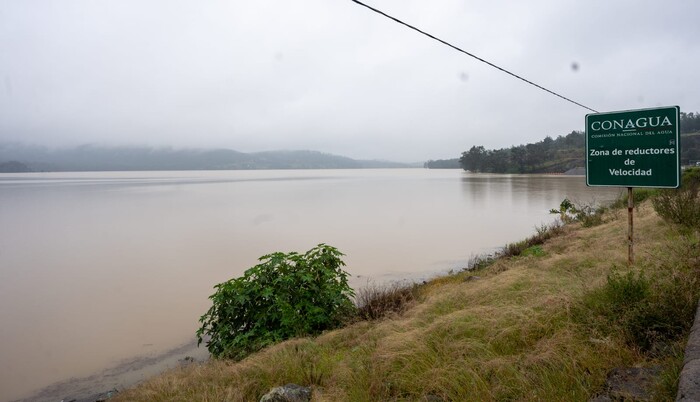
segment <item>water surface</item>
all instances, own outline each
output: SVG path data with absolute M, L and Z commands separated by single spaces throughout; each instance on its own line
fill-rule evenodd
M 469 258 L 532 234 L 536 226 L 554 220 L 548 212 L 566 197 L 584 202 L 608 200 L 618 195 L 619 190 L 587 188 L 583 177 L 468 174 L 458 170 L 400 170 L 228 171 L 179 172 L 122 172 L 1 174 L 0 182 L 0 402 L 22 397 L 41 387 L 73 377 L 87 376 L 131 357 L 159 354 L 192 340 L 199 316 L 207 310 L 213 285 L 236 276 L 255 263 L 259 256 L 275 251 L 304 251 L 322 242 L 337 247 L 348 256 L 344 259 L 357 287 L 369 280 L 419 279 L 464 266 Z

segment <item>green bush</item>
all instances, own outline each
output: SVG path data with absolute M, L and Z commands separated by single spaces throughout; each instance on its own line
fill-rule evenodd
M 341 267 L 345 265 L 341 258 L 343 254 L 331 246 L 321 244 L 303 254 L 278 252 L 260 257 L 261 263 L 247 270 L 242 277 L 233 279 L 215 286 L 216 291 L 210 298 L 214 304 L 199 320 L 202 325 L 197 331 L 198 345 L 207 337 L 206 345 L 212 356 L 239 359 L 270 344 L 294 337 L 318 334 L 323 331 L 337 327 L 349 316 L 355 312 L 351 297 L 355 296 L 347 281 L 348 275 Z
M 548 212 L 552 214 L 560 214 L 560 220 L 564 223 L 580 222 L 583 227 L 591 227 L 599 225 L 603 223 L 603 214 L 607 208 L 601 207 L 597 207 L 591 204 L 573 204 L 567 197 L 560 204 L 560 209 L 552 209 Z
M 541 245 L 535 245 L 530 247 L 529 247 L 522 252 L 521 255 L 525 257 L 530 256 L 541 257 L 546 255 L 546 252 L 542 249 Z
M 624 275 L 619 274 L 615 269 L 607 276 L 607 282 L 602 291 L 602 299 L 606 302 L 610 304 L 617 314 L 623 315 L 629 310 L 647 298 L 650 292 L 650 283 L 643 273 L 636 274 L 631 271 Z
M 693 321 L 697 300 L 700 295 L 700 283 L 698 279 L 697 251 L 693 251 L 691 243 L 678 245 L 686 251 L 680 259 L 666 261 L 647 274 L 630 271 L 621 275 L 614 266 L 604 286 L 590 291 L 584 296 L 581 307 L 575 308 L 576 316 L 585 325 L 596 323 L 596 330 L 602 332 L 605 336 L 622 335 L 627 343 L 636 347 L 641 351 L 651 353 L 662 353 L 665 347 L 686 335 Z
M 574 221 L 574 217 L 571 215 L 575 214 L 575 205 L 566 197 L 560 204 L 560 209 L 551 209 L 549 212 L 552 214 L 560 214 L 560 220 L 564 223 L 569 223 Z
M 528 249 L 534 246 L 542 245 L 548 240 L 563 233 L 563 225 L 559 222 L 555 222 L 551 224 L 536 227 L 536 234 L 525 239 L 514 243 L 508 243 L 497 253 L 496 257 L 513 257 L 520 256 Z M 488 265 L 491 261 L 487 260 Z
M 700 168 L 689 168 L 683 172 L 681 189 L 667 189 L 659 191 L 658 195 L 654 197 L 652 201 L 654 208 L 659 215 L 666 220 L 689 227 L 694 228 L 700 227 Z
M 586 294 L 583 300 L 584 308 L 579 317 L 585 321 L 591 319 L 603 327 L 597 328 L 605 333 L 622 334 L 628 343 L 636 345 L 643 348 L 648 347 L 648 342 L 641 338 L 643 334 L 636 333 L 640 323 L 644 321 L 648 310 L 647 306 L 651 295 L 651 283 L 643 273 L 628 272 L 622 276 L 613 265 L 612 271 L 608 276 L 605 285 Z M 595 319 L 600 316 L 601 320 Z

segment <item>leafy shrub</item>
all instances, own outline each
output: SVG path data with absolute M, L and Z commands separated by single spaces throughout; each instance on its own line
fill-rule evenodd
M 549 212 L 552 214 L 560 214 L 561 221 L 565 223 L 569 223 L 573 221 L 572 213 L 574 213 L 575 207 L 573 203 L 566 197 L 560 204 L 560 209 L 551 209 Z
M 372 283 L 362 288 L 357 291 L 356 302 L 358 309 L 358 315 L 361 319 L 370 320 L 375 320 L 386 316 L 392 313 L 399 314 L 405 311 L 418 297 L 418 285 L 405 283 L 395 282 L 389 285 L 379 285 Z
M 658 195 L 654 197 L 652 201 L 654 208 L 659 215 L 666 220 L 689 227 L 697 228 L 700 227 L 700 168 L 690 168 L 683 172 L 681 189 L 666 189 L 659 191 Z
M 602 291 L 601 300 L 609 304 L 613 310 L 615 315 L 622 316 L 629 310 L 647 298 L 650 292 L 650 282 L 645 276 L 643 272 L 637 274 L 631 271 L 624 275 L 619 274 L 617 271 L 613 270 L 613 272 L 607 276 L 607 282 Z
M 561 221 L 565 223 L 580 222 L 583 227 L 590 227 L 599 225 L 603 223 L 603 213 L 607 210 L 603 207 L 598 207 L 591 204 L 575 204 L 566 197 L 560 204 L 560 209 L 552 209 L 548 212 L 552 214 L 559 214 Z
M 261 263 L 247 270 L 242 277 L 233 279 L 215 286 L 216 291 L 210 298 L 214 304 L 199 320 L 202 325 L 197 331 L 198 345 L 207 337 L 206 345 L 213 356 L 239 359 L 270 344 L 298 336 L 313 335 L 338 326 L 355 310 L 351 299 L 355 295 L 347 283 L 348 274 L 341 267 L 345 265 L 341 258 L 343 254 L 331 246 L 321 244 L 303 254 L 278 252 L 260 257 Z

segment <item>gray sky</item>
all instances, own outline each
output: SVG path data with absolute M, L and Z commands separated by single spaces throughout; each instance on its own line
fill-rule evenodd
M 586 110 L 539 90 L 346 0 L 175 1 L 171 0 L 0 0 L 0 140 L 55 146 L 90 144 L 190 147 L 224 147 L 246 152 L 279 149 L 311 149 L 354 157 L 410 161 L 455 157 L 475 144 L 497 149 L 583 129 Z M 684 112 L 700 112 L 698 73 L 700 62 L 700 2 L 693 0 L 642 1 L 638 0 L 430 1 L 404 0 L 366 0 L 367 3 L 574 100 L 601 111 L 679 105 Z

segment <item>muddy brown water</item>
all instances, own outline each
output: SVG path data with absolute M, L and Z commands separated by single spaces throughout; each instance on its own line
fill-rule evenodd
M 335 246 L 347 255 L 345 259 L 354 287 L 370 281 L 417 280 L 464 266 L 471 256 L 494 251 L 498 247 L 532 234 L 537 226 L 555 219 L 547 212 L 567 197 L 581 202 L 604 201 L 616 197 L 620 190 L 587 188 L 583 177 L 528 175 L 483 175 L 454 170 L 403 169 L 399 170 L 339 170 L 56 173 L 0 174 L 0 398 L 2 402 L 38 394 L 61 401 L 68 389 L 45 387 L 72 379 L 89 378 L 100 387 L 96 374 L 110 371 L 117 384 L 131 384 L 176 361 L 177 352 L 197 354 L 191 348 L 199 316 L 206 311 L 215 284 L 239 275 L 262 255 L 275 251 L 304 251 L 321 242 Z M 149 364 L 128 366 L 137 360 Z M 119 378 L 116 367 L 126 368 Z

